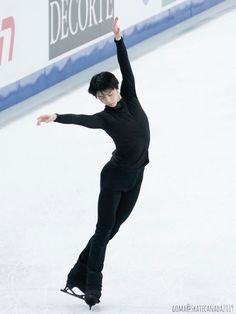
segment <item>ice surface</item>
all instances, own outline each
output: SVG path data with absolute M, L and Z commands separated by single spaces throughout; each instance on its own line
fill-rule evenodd
M 233 10 L 188 31 L 162 46 L 155 47 L 156 36 L 129 50 L 132 57 L 139 50 L 146 49 L 147 53 L 132 60 L 140 100 L 150 120 L 151 132 L 150 163 L 147 167 L 140 197 L 132 215 L 108 246 L 104 272 L 104 284 L 102 302 L 94 308 L 93 312 L 132 314 L 171 313 L 174 304 L 233 304 L 236 299 L 236 255 L 235 251 L 236 233 L 236 95 L 235 91 L 236 73 L 235 42 L 236 11 Z M 102 167 L 109 158 L 114 145 L 105 132 L 81 127 L 55 124 L 35 126 L 36 116 L 45 113 L 92 113 L 102 110 L 103 106 L 87 93 L 89 75 L 84 83 L 57 98 L 43 104 L 0 129 L 0 190 L 1 210 L 0 243 L 1 252 L 0 271 L 0 312 L 4 314 L 63 314 L 88 313 L 88 307 L 81 301 L 63 294 L 58 290 L 64 287 L 66 275 L 95 229 L 97 200 L 99 189 L 99 174 Z M 101 64 L 120 78 L 115 58 L 113 58 Z M 54 93 L 52 88 L 45 93 Z M 43 92 L 37 98 L 46 96 Z M 147 45 L 153 48 L 148 51 Z

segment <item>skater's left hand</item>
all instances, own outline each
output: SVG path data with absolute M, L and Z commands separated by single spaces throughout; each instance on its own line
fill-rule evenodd
M 115 17 L 114 22 L 113 20 L 112 30 L 114 34 L 114 36 L 117 41 L 121 39 L 121 34 L 120 27 L 118 25 L 118 17 Z
M 40 126 L 42 122 L 47 123 L 53 122 L 57 117 L 57 115 L 55 114 L 44 114 L 46 115 L 42 115 L 37 118 L 37 125 Z

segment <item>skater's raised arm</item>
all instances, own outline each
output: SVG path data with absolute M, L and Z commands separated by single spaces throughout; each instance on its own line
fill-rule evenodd
M 116 17 L 113 23 L 112 29 L 114 34 L 114 38 L 117 49 L 117 56 L 122 76 L 121 90 L 120 91 L 122 97 L 126 98 L 130 98 L 137 97 L 136 92 L 134 75 L 132 70 L 128 55 L 123 39 L 121 35 L 120 27 L 118 25 L 118 18 Z
M 75 124 L 90 128 L 97 129 L 102 129 L 103 127 L 103 121 L 101 117 L 100 117 L 98 113 L 97 113 L 93 115 L 89 115 L 79 114 L 80 115 L 72 114 L 61 114 L 43 115 L 37 118 L 37 125 L 39 125 L 43 122 L 46 123 L 53 122 L 57 122 L 65 124 Z

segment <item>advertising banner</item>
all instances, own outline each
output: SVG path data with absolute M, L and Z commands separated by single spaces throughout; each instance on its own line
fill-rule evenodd
M 87 1 L 65 0 L 49 0 L 49 59 L 55 58 L 63 53 L 71 50 L 91 41 L 92 40 L 111 32 L 112 23 L 114 18 L 114 0 Z

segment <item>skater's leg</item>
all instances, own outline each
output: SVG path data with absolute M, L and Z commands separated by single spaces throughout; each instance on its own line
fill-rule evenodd
M 138 176 L 130 190 L 125 192 L 117 192 L 106 190 L 101 191 L 99 199 L 99 210 L 98 221 L 95 234 L 91 244 L 91 247 L 88 262 L 88 273 L 87 277 L 85 299 L 86 303 L 94 305 L 98 302 L 101 295 L 102 281 L 102 272 L 107 243 L 117 232 L 121 224 L 127 219 L 136 203 L 140 191 L 143 175 L 143 170 L 140 171 Z
M 102 189 L 99 196 L 98 209 L 98 219 L 94 236 L 93 236 L 90 249 L 87 267 L 88 272 L 87 277 L 86 290 L 95 290 L 100 291 L 102 283 L 102 276 L 101 272 L 103 268 L 104 261 L 106 248 L 108 242 L 110 238 L 111 233 L 115 223 L 116 217 L 116 213 L 121 197 L 121 192 L 117 191 L 113 191 L 108 189 Z
M 118 203 L 115 219 L 115 224 L 112 230 L 112 233 L 110 239 L 116 234 L 119 229 L 120 225 L 127 219 L 131 212 L 134 207 L 138 197 L 142 181 L 140 180 L 136 186 L 131 190 L 127 192 L 122 192 L 119 204 Z M 78 270 L 79 269 L 79 265 L 87 265 L 88 258 L 91 245 L 94 236 L 92 236 L 84 249 L 79 256 L 79 257 L 76 263 L 73 268 L 74 270 Z M 100 203 L 99 207 L 104 208 L 103 199 L 106 203 L 108 199 L 106 195 L 104 198 L 104 195 L 111 194 L 113 199 L 113 197 L 114 193 L 116 196 L 116 192 L 112 192 L 108 190 L 101 193 L 103 194 L 99 196 L 99 203 Z M 106 218 L 107 219 L 110 220 L 109 216 L 104 218 L 101 214 L 102 210 L 99 216 L 98 214 L 99 222 L 98 220 L 98 224 L 100 224 L 102 219 L 104 222 Z M 114 201 L 110 198 L 110 202 Z M 112 215 L 115 212 L 111 211 Z M 114 218 L 113 216 L 112 221 Z
M 99 198 L 98 215 L 97 232 L 97 236 L 94 243 L 96 248 L 102 241 L 99 239 L 104 238 L 103 241 L 107 242 L 112 239 L 119 229 L 121 224 L 127 219 L 135 205 L 139 194 L 142 182 L 143 176 L 143 172 L 142 170 L 137 179 L 135 186 L 130 190 L 126 192 L 120 192 L 112 191 L 108 189 L 103 189 L 100 194 Z M 70 276 L 72 282 L 77 282 L 76 286 L 80 288 L 84 293 L 85 287 L 87 271 L 87 264 L 92 241 L 93 241 L 94 235 L 89 241 L 85 248 L 81 253 L 76 264 L 74 266 L 70 272 L 68 277 Z M 95 274 L 91 274 L 95 281 L 101 282 L 102 278 L 101 271 L 103 266 L 103 262 L 100 266 L 100 271 L 97 269 L 97 279 Z M 101 249 L 101 253 L 104 261 L 105 251 Z M 109 240 L 105 239 L 107 236 L 103 237 L 105 233 L 110 235 Z M 113 223 L 112 231 L 110 233 L 110 227 Z M 102 249 L 106 249 L 106 246 Z M 93 257 L 91 260 L 95 260 Z
M 117 192 L 106 189 L 102 190 L 99 196 L 98 209 L 98 220 L 95 233 L 90 239 L 83 251 L 81 253 L 76 263 L 70 271 L 68 275 L 67 282 L 67 287 L 77 287 L 83 292 L 85 292 L 86 281 L 87 275 L 87 269 L 88 259 L 90 251 L 91 251 L 90 264 L 90 273 L 88 281 L 90 282 L 90 286 L 96 286 L 96 283 L 101 283 L 102 279 L 101 271 L 103 267 L 103 264 L 105 253 L 107 243 L 109 240 L 112 228 L 114 226 L 116 218 L 116 210 L 118 206 L 121 196 L 121 192 Z M 99 259 L 100 263 L 95 262 L 95 266 L 91 264 L 93 261 L 97 261 L 96 257 L 98 253 L 99 249 L 99 256 L 101 256 Z M 90 249 L 93 242 L 93 250 Z M 93 238 L 96 234 L 96 239 Z
M 143 172 L 141 172 L 135 185 L 132 189 L 126 192 L 122 192 L 122 193 L 119 205 L 116 212 L 116 221 L 111 233 L 110 238 L 111 239 L 113 238 L 118 231 L 122 223 L 128 218 L 132 211 L 137 201 L 140 191 L 142 183 L 143 177 Z
M 87 263 L 88 258 L 91 245 L 93 237 L 93 235 L 88 242 L 85 248 L 84 249 L 81 253 L 78 259 L 77 263 L 82 263 L 86 265 Z
M 106 225 L 110 225 L 110 221 L 114 219 L 115 215 L 113 210 L 109 211 L 107 217 L 103 215 L 103 211 L 107 212 L 106 208 L 114 205 L 116 209 L 119 202 L 120 196 L 119 191 L 118 193 L 111 191 L 111 183 L 110 179 L 113 178 L 113 182 L 112 186 L 114 187 L 114 181 L 115 183 L 114 179 L 118 173 L 114 173 L 114 167 L 108 162 L 104 167 L 101 173 L 101 192 L 99 197 L 98 212 L 98 218 L 97 229 L 101 224 L 101 226 Z M 87 245 L 80 255 L 76 263 L 69 273 L 67 282 L 68 286 L 75 286 L 79 287 L 84 292 L 87 273 L 87 264 L 92 241 L 94 236 L 89 240 Z M 102 238 L 99 235 L 99 228 L 97 234 L 97 238 L 94 243 L 96 248 L 97 244 L 98 238 Z M 109 212 L 114 216 L 110 217 Z M 118 200 L 116 199 L 118 195 Z
M 71 288 L 76 287 L 77 287 L 83 292 L 85 292 L 86 281 L 87 273 L 87 262 L 91 244 L 93 238 L 92 236 L 84 249 L 81 253 L 77 261 L 73 267 L 70 271 L 67 278 L 67 287 Z

